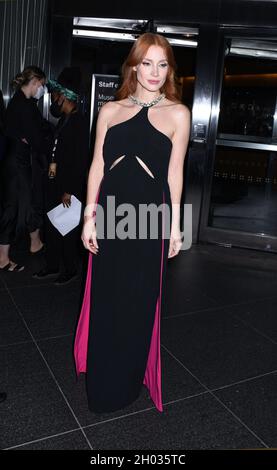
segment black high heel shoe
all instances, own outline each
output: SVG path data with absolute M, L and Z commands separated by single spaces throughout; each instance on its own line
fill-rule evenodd
M 46 247 L 44 243 L 43 246 L 38 250 L 34 252 L 29 251 L 31 252 L 30 253 L 32 256 L 41 254 L 45 253 L 46 249 Z
M 7 394 L 5 393 L 0 393 L 0 403 L 6 400 L 7 396 Z

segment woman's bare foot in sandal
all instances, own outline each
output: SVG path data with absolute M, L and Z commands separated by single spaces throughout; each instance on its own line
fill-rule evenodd
M 0 270 L 8 272 L 20 272 L 24 270 L 24 266 L 19 264 L 12 261 L 10 261 L 3 266 L 0 265 Z

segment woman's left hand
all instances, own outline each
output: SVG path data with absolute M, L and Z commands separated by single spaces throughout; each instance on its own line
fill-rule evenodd
M 62 197 L 62 202 L 63 206 L 69 208 L 71 205 L 71 195 L 67 193 L 64 193 Z
M 181 233 L 179 229 L 176 229 L 171 232 L 171 234 L 169 246 L 168 258 L 171 258 L 177 255 L 178 254 L 183 243 Z

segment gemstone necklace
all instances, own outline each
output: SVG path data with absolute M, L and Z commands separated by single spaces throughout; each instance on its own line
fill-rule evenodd
M 132 95 L 128 95 L 129 100 L 130 99 L 136 104 L 143 107 L 149 107 L 154 105 L 164 98 L 165 96 L 165 94 L 163 93 L 158 96 L 158 97 L 153 100 L 149 102 L 143 102 L 139 100 L 135 97 Z

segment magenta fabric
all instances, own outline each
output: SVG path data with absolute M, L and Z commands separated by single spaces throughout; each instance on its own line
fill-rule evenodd
M 157 409 L 161 412 L 163 411 L 162 400 L 161 373 L 160 341 L 160 327 L 161 307 L 162 285 L 162 279 L 164 256 L 164 216 L 163 219 L 163 230 L 161 259 L 160 274 L 160 287 L 159 296 L 157 300 L 155 315 L 154 325 L 152 335 L 151 342 L 146 370 L 144 380 L 143 382 L 149 390 L 150 396 L 154 403 Z M 164 203 L 164 193 L 163 195 L 163 205 Z
M 83 300 L 78 324 L 75 338 L 74 347 L 74 352 L 76 371 L 78 376 L 82 372 L 86 373 L 87 367 L 87 354 L 88 342 L 89 326 L 90 314 L 91 292 L 92 267 L 93 259 L 93 253 L 89 253 L 88 266 L 87 273 L 86 282 Z M 103 179 L 102 177 L 99 187 L 96 199 L 96 204 L 97 204 Z

